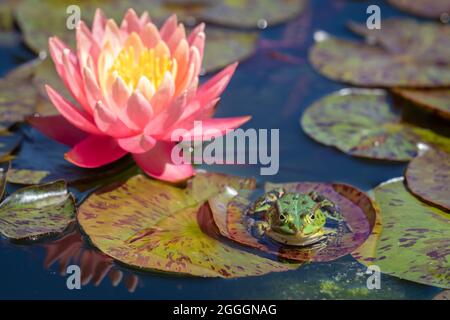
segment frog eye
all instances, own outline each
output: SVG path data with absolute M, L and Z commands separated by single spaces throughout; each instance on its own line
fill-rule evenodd
M 286 216 L 284 214 L 280 214 L 279 219 L 281 220 L 279 221 L 283 221 L 282 222 L 286 220 Z

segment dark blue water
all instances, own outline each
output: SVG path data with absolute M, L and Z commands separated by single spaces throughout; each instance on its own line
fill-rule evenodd
M 299 120 L 306 107 L 321 97 L 346 86 L 326 79 L 314 71 L 307 62 L 307 52 L 313 41 L 312 36 L 314 31 L 323 30 L 340 37 L 355 37 L 345 29 L 345 22 L 351 19 L 362 22 L 366 19 L 366 9 L 369 4 L 362 1 L 313 0 L 309 10 L 305 12 L 299 21 L 264 30 L 261 36 L 264 43 L 255 56 L 241 63 L 229 87 L 223 96 L 217 116 L 253 115 L 252 119 L 244 128 L 280 129 L 280 170 L 276 176 L 259 176 L 259 166 L 214 166 L 207 169 L 238 175 L 257 177 L 260 184 L 266 181 L 282 182 L 295 181 L 332 181 L 349 183 L 367 191 L 385 180 L 402 175 L 405 165 L 375 161 L 366 161 L 350 157 L 334 149 L 317 144 L 305 135 L 299 125 Z M 150 273 L 139 273 L 119 265 L 112 265 L 115 274 L 123 273 L 123 280 L 115 288 L 108 276 L 96 287 L 92 281 L 80 290 L 67 290 L 65 276 L 60 275 L 58 262 L 48 268 L 43 265 L 50 246 L 56 247 L 55 240 L 33 245 L 16 245 L 0 239 L 0 298 L 59 298 L 63 299 L 78 298 L 165 299 L 244 299 L 248 298 L 299 299 L 351 298 L 370 299 L 388 298 L 397 299 L 430 299 L 442 290 L 382 275 L 382 289 L 369 291 L 365 288 L 366 276 L 364 267 L 350 257 L 345 257 L 331 263 L 310 264 L 295 271 L 264 276 L 230 280 L 181 277 Z M 34 56 L 21 45 L 13 41 L 0 49 L 0 75 Z M 75 230 L 57 246 L 56 253 L 70 252 L 70 248 L 77 248 L 94 256 L 96 251 L 81 242 Z M 378 4 L 382 9 L 382 18 L 404 15 L 380 1 L 371 1 L 370 4 Z M 282 38 L 289 41 L 290 46 L 279 46 Z M 133 284 L 137 279 L 137 286 L 133 290 Z M 94 274 L 99 274 L 99 270 L 94 270 Z

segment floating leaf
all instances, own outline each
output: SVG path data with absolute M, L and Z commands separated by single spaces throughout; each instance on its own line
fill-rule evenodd
M 433 18 L 439 18 L 444 13 L 450 14 L 450 0 L 435 0 L 431 1 L 427 0 L 388 0 L 389 3 L 398 8 L 402 10 L 422 17 Z
M 368 237 L 375 222 L 376 210 L 370 198 L 362 192 L 350 186 L 342 184 L 310 183 L 304 183 L 274 184 L 267 184 L 265 188 L 267 192 L 280 186 L 289 192 L 309 193 L 311 191 L 316 191 L 325 196 L 336 204 L 345 220 L 345 224 L 339 225 L 334 236 L 329 236 L 325 243 L 304 247 L 283 246 L 268 239 L 257 239 L 247 231 L 245 220 L 245 213 L 251 203 L 247 197 L 237 196 L 235 192 L 228 191 L 210 199 L 209 203 L 217 226 L 222 235 L 242 244 L 288 259 L 302 261 L 331 261 L 350 253 L 360 246 Z
M 397 88 L 392 90 L 394 93 L 412 102 L 417 105 L 429 110 L 441 117 L 450 120 L 450 89 L 437 89 L 429 90 L 407 89 L 401 89 Z
M 411 161 L 408 166 L 405 176 L 408 187 L 412 193 L 427 202 L 440 207 L 444 210 L 450 211 L 450 154 L 442 151 L 431 149 Z
M 441 292 L 432 299 L 434 300 L 450 300 L 450 290 L 445 290 Z
M 380 47 L 329 37 L 324 40 L 316 43 L 311 50 L 309 56 L 310 61 L 317 71 L 331 79 L 348 83 L 355 85 L 371 87 L 413 87 L 428 88 L 450 86 L 450 64 L 442 64 L 426 61 L 420 61 L 414 55 L 398 54 L 393 54 Z
M 382 90 L 345 89 L 329 95 L 319 100 L 306 110 L 301 120 L 301 124 L 305 132 L 313 139 L 323 144 L 335 147 L 344 152 L 354 156 L 369 158 L 399 161 L 408 161 L 416 156 L 419 143 L 431 145 L 447 150 L 450 148 L 450 139 L 439 135 L 430 130 L 421 128 L 402 122 L 399 110 L 387 102 L 387 93 Z
M 383 20 L 382 29 L 372 29 L 367 28 L 366 24 L 360 24 L 352 22 L 348 26 L 356 33 L 366 37 L 367 42 L 378 45 L 385 49 L 388 53 L 395 55 L 403 55 L 413 57 L 418 63 L 423 62 L 434 63 L 440 65 L 450 63 L 450 25 L 445 25 L 436 23 L 424 22 L 420 23 L 413 19 L 397 18 L 389 18 Z
M 141 269 L 180 273 L 209 277 L 237 277 L 263 274 L 274 271 L 285 271 L 298 266 L 276 262 L 238 249 L 225 243 L 218 235 L 208 207 L 201 204 L 209 198 L 221 191 L 220 185 L 229 185 L 236 188 L 254 185 L 252 180 L 215 174 L 199 173 L 190 182 L 187 188 L 182 189 L 139 175 L 133 177 L 120 186 L 110 186 L 91 195 L 79 208 L 78 221 L 93 244 L 106 254 L 121 262 Z
M 51 172 L 46 171 L 19 169 L 11 169 L 8 173 L 8 182 L 18 184 L 22 184 L 29 185 L 38 184 L 42 182 L 44 178 L 46 178 L 50 173 Z
M 4 194 L 7 181 L 7 177 L 10 167 L 10 163 L 8 162 L 3 162 L 1 163 L 0 164 L 0 199 L 3 199 L 3 196 Z
M 18 1 L 19 0 L 2 0 L 0 3 L 0 30 L 10 30 L 14 28 L 13 10 Z
M 23 121 L 28 116 L 34 113 L 37 97 L 37 92 L 35 88 L 31 83 L 29 79 L 8 79 L 0 79 L 0 123 L 11 123 Z
M 241 28 L 263 28 L 285 22 L 296 17 L 306 8 L 307 0 L 282 0 L 278 1 L 268 0 L 219 0 L 216 5 L 209 6 L 200 13 L 200 18 L 206 21 L 226 26 Z
M 208 27 L 206 29 L 207 40 L 205 46 L 205 52 L 203 66 L 206 73 L 215 71 L 231 63 L 238 61 L 242 61 L 255 53 L 258 37 L 258 33 L 254 32 L 242 32 L 217 28 Z
M 10 239 L 19 240 L 28 239 L 35 240 L 41 237 L 56 234 L 62 232 L 75 218 L 76 207 L 74 197 L 68 192 L 65 181 L 59 181 L 48 184 L 23 188 L 10 195 L 0 205 L 0 233 Z
M 380 212 L 383 223 L 382 232 L 376 237 L 376 251 L 370 255 L 354 253 L 354 257 L 366 265 L 378 265 L 382 272 L 404 279 L 424 284 L 450 289 L 450 220 L 447 214 L 438 208 L 432 207 L 422 202 L 409 193 L 401 178 L 382 184 L 373 190 L 374 200 L 380 205 Z
M 64 145 L 58 143 L 46 137 L 37 130 L 29 127 L 23 127 L 26 138 L 23 142 L 20 149 L 12 163 L 12 167 L 17 170 L 45 171 L 50 173 L 40 182 L 48 182 L 56 180 L 63 179 L 69 183 L 80 182 L 86 182 L 98 180 L 125 171 L 134 165 L 133 161 L 127 157 L 101 168 L 95 169 L 87 169 L 78 167 L 64 159 L 64 155 L 70 148 Z

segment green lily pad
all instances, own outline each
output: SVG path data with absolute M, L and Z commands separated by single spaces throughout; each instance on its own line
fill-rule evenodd
M 209 6 L 200 13 L 200 18 L 208 22 L 231 27 L 244 28 L 262 28 L 279 24 L 296 17 L 306 8 L 307 0 L 282 0 L 278 1 L 268 0 L 219 0 L 216 5 Z
M 416 20 L 403 18 L 390 18 L 382 20 L 382 29 L 368 29 L 366 24 L 360 24 L 352 22 L 349 25 L 350 29 L 356 33 L 365 37 L 367 42 L 378 45 L 383 48 L 389 53 L 395 55 L 402 55 L 414 57 L 417 63 L 424 62 L 435 63 L 439 65 L 450 63 L 450 25 L 446 25 L 429 22 L 417 22 Z
M 413 54 L 394 54 L 380 47 L 357 42 L 329 37 L 325 39 L 317 42 L 310 51 L 309 55 L 309 59 L 315 69 L 323 75 L 331 79 L 348 83 L 359 86 L 374 87 L 407 87 L 432 88 L 450 86 L 450 64 L 441 64 L 436 62 L 422 61 Z
M 430 90 L 408 89 L 403 89 L 397 88 L 392 90 L 396 94 L 412 102 L 417 105 L 426 109 L 445 119 L 450 120 L 450 89 L 436 89 Z
M 104 253 L 121 262 L 140 269 L 179 273 L 207 277 L 222 277 L 227 278 L 266 274 L 270 272 L 290 270 L 299 266 L 274 261 L 246 252 L 228 244 L 219 235 L 207 206 L 202 205 L 206 200 L 222 190 L 222 186 L 227 185 L 237 188 L 252 188 L 254 180 L 209 173 L 199 173 L 188 184 L 187 188 L 179 188 L 139 175 L 132 177 L 125 184 L 106 187 L 92 194 L 80 207 L 78 217 L 79 223 L 94 245 Z
M 336 204 L 346 222 L 333 227 L 337 233 L 333 236 L 328 236 L 327 240 L 316 245 L 301 247 L 285 246 L 266 239 L 257 239 L 247 230 L 245 219 L 245 213 L 252 202 L 244 195 L 236 195 L 237 191 L 230 190 L 210 199 L 209 202 L 215 222 L 222 235 L 238 243 L 249 246 L 280 257 L 300 261 L 331 261 L 350 253 L 363 244 L 369 235 L 375 223 L 376 210 L 370 198 L 362 192 L 351 186 L 342 184 L 312 183 L 305 182 L 301 183 L 275 184 L 266 184 L 266 191 L 281 187 L 290 192 L 307 193 L 311 191 L 316 191 L 325 196 Z
M 0 160 L 3 160 L 9 157 L 13 151 L 14 151 L 18 148 L 22 141 L 22 135 L 18 133 L 11 133 L 7 131 L 4 131 L 0 133 Z
M 344 152 L 354 156 L 395 161 L 408 161 L 416 156 L 420 143 L 446 150 L 450 149 L 450 139 L 439 135 L 430 130 L 402 122 L 400 110 L 389 103 L 387 93 L 383 90 L 348 89 L 344 89 L 327 96 L 316 102 L 305 111 L 301 120 L 302 127 L 307 134 L 316 141 L 329 146 L 333 146 Z
M 50 172 L 46 171 L 19 169 L 10 169 L 8 173 L 8 182 L 17 184 L 32 185 L 42 183 L 43 179 L 50 175 Z
M 387 0 L 390 4 L 406 12 L 414 14 L 418 16 L 429 18 L 438 18 L 445 13 L 450 14 L 450 0 L 435 0 L 431 1 L 427 0 Z
M 383 226 L 381 231 L 376 238 L 376 250 L 368 255 L 353 254 L 355 258 L 367 265 L 376 265 L 380 267 L 381 272 L 414 282 L 450 289 L 450 237 L 450 218 L 446 213 L 419 200 L 409 193 L 401 179 L 395 179 L 376 187 L 373 191 L 374 200 L 379 204 Z
M 409 190 L 421 199 L 433 205 L 438 206 L 444 210 L 450 211 L 450 154 L 442 151 L 430 149 L 410 162 L 406 171 L 405 176 Z
M 64 231 L 70 222 L 74 221 L 76 209 L 74 197 L 68 192 L 65 181 L 57 181 L 52 183 L 24 188 L 17 191 L 5 199 L 0 205 L 0 233 L 9 239 L 20 240 L 35 240 L 45 236 L 56 234 Z
M 242 32 L 218 28 L 214 28 L 209 26 L 206 29 L 206 36 L 205 51 L 203 65 L 204 72 L 208 73 L 222 68 L 236 61 L 242 61 L 253 55 L 256 50 L 258 38 L 258 32 Z
M 37 92 L 35 88 L 31 83 L 30 79 L 12 79 L 9 78 L 0 80 L 0 123 L 11 123 L 24 121 L 26 117 L 34 113 L 37 97 Z
M 0 3 L 0 30 L 10 30 L 14 28 L 14 18 L 13 16 L 14 12 L 14 8 L 18 1 L 19 0 L 2 0 Z

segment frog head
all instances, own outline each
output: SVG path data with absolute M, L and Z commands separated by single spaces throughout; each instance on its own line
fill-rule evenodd
M 322 234 L 326 221 L 326 216 L 321 205 L 313 200 L 309 195 L 296 193 L 284 193 L 274 204 L 271 222 L 271 229 L 275 232 L 280 234 L 297 236 L 298 237 L 311 237 L 317 235 Z

